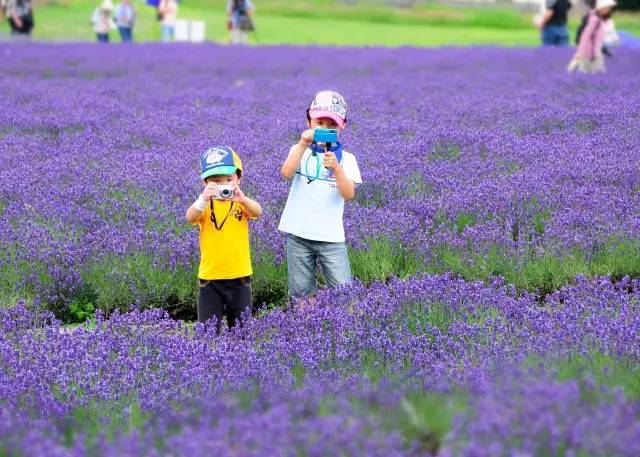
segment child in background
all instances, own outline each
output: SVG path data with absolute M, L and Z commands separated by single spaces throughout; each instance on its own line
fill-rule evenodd
M 133 29 L 135 21 L 136 13 L 131 4 L 131 0 L 122 0 L 120 4 L 116 7 L 115 15 L 115 21 L 119 31 L 122 42 L 131 42 L 133 39 Z
M 217 320 L 217 331 L 220 331 L 223 315 L 226 314 L 229 327 L 236 325 L 245 315 L 250 315 L 252 306 L 251 289 L 251 279 L 252 271 L 249 241 L 249 221 L 261 217 L 262 211 L 260 204 L 245 195 L 240 186 L 243 169 L 240 158 L 230 147 L 218 146 L 206 150 L 201 156 L 201 177 L 205 189 L 198 198 L 187 210 L 186 218 L 189 223 L 200 226 L 200 260 L 198 276 L 199 292 L 197 312 L 199 322 L 205 322 L 214 316 Z
M 352 279 L 343 226 L 344 201 L 354 198 L 356 185 L 362 182 L 355 155 L 343 150 L 340 141 L 325 152 L 324 147 L 312 142 L 315 128 L 336 129 L 341 132 L 347 121 L 347 103 L 341 95 L 332 91 L 322 91 L 315 96 L 307 110 L 307 129 L 301 135 L 299 142 L 292 146 L 280 172 L 287 179 L 292 179 L 291 189 L 278 228 L 287 234 L 286 250 L 287 254 L 289 295 L 295 297 L 309 296 L 316 291 L 316 261 L 321 266 L 328 287 L 349 283 Z
M 111 0 L 103 0 L 100 6 L 94 10 L 91 21 L 98 42 L 105 43 L 109 43 L 109 34 L 111 30 L 115 28 L 115 24 L 112 19 L 113 5 Z
M 589 12 L 588 18 L 586 24 L 581 32 L 577 51 L 567 68 L 568 73 L 577 70 L 586 73 L 596 73 L 605 71 L 605 66 L 602 48 L 605 42 L 605 37 L 610 26 L 610 18 L 616 5 L 616 0 L 597 0 L 594 9 Z
M 162 22 L 162 42 L 172 42 L 175 37 L 175 32 L 178 10 L 178 4 L 177 0 L 161 0 L 158 7 L 158 11 Z
M 602 53 L 608 57 L 612 57 L 610 47 L 619 44 L 620 38 L 617 33 L 613 19 L 609 19 L 607 22 L 607 27 L 605 33 L 604 42 L 602 48 Z M 596 0 L 587 0 L 586 3 L 590 10 L 583 16 L 580 24 L 576 32 L 575 44 L 579 45 L 580 40 L 582 33 L 588 22 L 590 12 L 595 8 Z
M 227 4 L 228 24 L 231 35 L 231 44 L 248 44 L 248 32 L 253 31 L 254 27 L 251 17 L 254 11 L 254 7 L 251 0 L 228 0 Z

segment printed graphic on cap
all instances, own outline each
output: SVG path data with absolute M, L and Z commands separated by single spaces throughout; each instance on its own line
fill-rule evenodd
M 229 153 L 227 150 L 220 148 L 210 148 L 205 154 L 205 160 L 207 165 L 212 165 L 217 164 L 223 161 L 224 159 Z
M 323 91 L 318 93 L 311 104 L 310 109 L 316 111 L 326 111 L 335 113 L 344 119 L 346 118 L 347 106 L 345 99 L 341 95 L 336 92 L 330 91 Z

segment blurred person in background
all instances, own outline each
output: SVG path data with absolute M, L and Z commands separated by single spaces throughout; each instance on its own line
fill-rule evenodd
M 31 0 L 6 0 L 6 8 L 5 13 L 9 23 L 12 37 L 16 39 L 29 39 L 34 25 L 33 12 L 31 4 Z
M 256 30 L 255 29 L 252 18 L 253 13 L 255 9 L 251 1 L 252 0 L 228 0 L 227 4 L 228 24 L 228 28 L 231 34 L 231 44 L 248 44 L 248 32 Z
M 544 11 L 535 18 L 534 21 L 541 31 L 541 37 L 543 45 L 548 46 L 568 46 L 569 42 L 568 27 L 567 29 L 568 12 L 572 6 L 569 0 L 542 0 L 544 3 Z
M 162 22 L 162 38 L 163 42 L 169 42 L 173 40 L 175 36 L 175 31 L 178 9 L 178 5 L 177 0 L 161 0 L 158 7 L 158 11 Z
M 577 70 L 586 73 L 600 73 L 606 71 L 603 53 L 603 47 L 607 33 L 610 28 L 610 21 L 616 4 L 616 0 L 596 0 L 595 8 L 589 12 L 587 22 L 581 33 L 577 51 L 567 68 L 568 73 Z
M 115 28 L 115 24 L 112 19 L 113 7 L 111 0 L 103 0 L 101 4 L 94 10 L 91 21 L 98 42 L 104 43 L 108 43 L 110 31 Z
M 611 57 L 613 56 L 611 52 L 610 47 L 620 43 L 620 38 L 616 30 L 613 19 L 609 19 L 606 23 L 606 27 L 604 41 L 602 48 L 602 53 L 604 56 Z M 579 45 L 582 34 L 588 22 L 591 11 L 595 10 L 596 6 L 596 0 L 588 0 L 584 3 L 588 6 L 589 10 L 582 18 L 581 22 L 576 31 L 575 45 Z
M 122 42 L 131 42 L 133 39 L 133 29 L 135 21 L 136 13 L 129 0 L 122 0 L 115 9 L 115 20 Z

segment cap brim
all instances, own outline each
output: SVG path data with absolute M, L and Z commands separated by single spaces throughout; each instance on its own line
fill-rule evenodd
M 233 175 L 236 171 L 237 168 L 235 166 L 227 165 L 223 165 L 207 170 L 201 174 L 201 179 L 205 179 L 210 176 L 227 175 Z
M 339 127 L 343 128 L 345 124 L 345 120 L 336 114 L 332 112 L 319 110 L 309 110 L 309 116 L 314 119 L 325 118 L 330 118 L 337 123 Z

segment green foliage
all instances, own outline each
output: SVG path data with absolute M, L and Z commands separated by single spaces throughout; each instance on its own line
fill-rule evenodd
M 581 355 L 573 355 L 565 359 L 556 362 L 559 380 L 574 379 L 580 379 L 591 378 L 596 384 L 623 388 L 626 396 L 632 399 L 640 400 L 640 363 L 637 361 L 613 356 L 599 352 L 595 352 L 587 356 Z
M 371 181 L 369 182 L 365 182 L 359 185 L 356 193 L 355 200 L 359 205 L 366 206 L 372 206 L 378 208 L 380 208 L 388 202 L 389 196 L 389 190 L 383 183 L 375 181 Z
M 306 369 L 301 360 L 297 358 L 291 368 L 291 372 L 294 377 L 294 385 L 296 389 L 302 386 L 306 375 Z
M 550 359 L 535 355 L 528 356 L 523 363 L 524 368 L 535 368 L 543 365 L 546 370 L 554 372 L 558 380 L 562 381 L 573 380 L 589 380 L 599 385 L 622 388 L 625 394 L 629 399 L 640 400 L 640 363 L 636 360 L 623 358 L 606 353 L 595 351 L 586 355 L 576 354 L 564 357 Z
M 440 141 L 436 143 L 436 144 L 428 154 L 428 161 L 441 160 L 454 161 L 458 159 L 461 153 L 461 149 L 459 145 L 449 141 Z
M 537 235 L 542 236 L 545 231 L 545 225 L 550 219 L 551 215 L 550 211 L 545 209 L 539 212 L 535 213 L 533 222 L 534 226 L 534 230 Z
M 19 250 L 14 246 L 4 244 L 0 250 L 0 308 L 15 306 L 18 300 L 23 299 L 29 303 L 33 301 L 36 292 L 29 281 L 25 282 L 25 278 L 32 277 L 36 278 L 44 284 L 53 284 L 53 279 L 47 272 L 46 266 L 43 262 L 35 261 L 18 260 L 17 251 Z
M 465 227 L 469 226 L 470 227 L 476 224 L 477 220 L 477 216 L 475 214 L 466 212 L 461 212 L 456 216 L 455 223 L 456 228 L 458 234 L 462 234 Z
M 401 401 L 401 413 L 398 421 L 398 425 L 407 443 L 417 442 L 421 449 L 432 455 L 436 455 L 444 438 L 451 428 L 453 417 L 465 410 L 467 401 L 464 394 L 454 392 L 448 394 L 424 391 L 417 391 L 405 396 Z
M 415 171 L 410 173 L 402 179 L 402 184 L 401 195 L 398 197 L 408 197 L 425 195 L 433 192 L 433 185 L 426 182 L 422 173 L 418 171 Z
M 539 293 L 543 296 L 550 293 L 571 282 L 579 275 L 589 276 L 602 275 L 610 276 L 615 282 L 626 276 L 640 279 L 640 241 L 633 239 L 621 239 L 612 241 L 596 251 L 589 259 L 586 253 L 577 249 L 559 254 L 548 252 L 536 255 L 527 254 L 517 255 L 510 254 L 503 248 L 495 245 L 488 248 L 485 253 L 471 252 L 467 250 L 444 245 L 435 248 L 423 270 L 432 273 L 452 272 L 468 280 L 486 280 L 500 275 L 507 283 L 515 285 L 520 289 Z
M 393 276 L 400 278 L 405 278 L 413 275 L 422 270 L 422 262 L 415 253 L 400 245 L 400 243 L 392 241 L 387 238 L 381 237 L 382 238 L 368 239 L 365 242 L 368 248 L 364 249 L 351 249 L 349 254 L 353 275 L 366 284 L 369 284 L 376 281 L 385 281 Z
M 580 251 L 575 253 L 561 257 L 553 254 L 546 254 L 541 256 L 528 259 L 524 264 L 516 280 L 516 284 L 522 288 L 532 291 L 539 291 L 543 296 L 552 292 L 567 284 L 571 283 L 577 275 L 584 275 L 588 274 L 588 265 Z
M 405 308 L 404 318 L 408 328 L 414 335 L 424 334 L 428 325 L 438 328 L 441 332 L 446 333 L 450 325 L 454 322 L 455 317 L 451 309 L 441 302 L 435 302 L 426 303 L 420 302 L 412 303 L 408 303 Z
M 640 278 L 640 240 L 636 239 L 613 240 L 596 252 L 592 261 L 590 272 L 595 275 L 605 275 L 610 276 L 615 281 L 627 276 L 634 278 Z
M 621 10 L 630 10 L 636 11 L 640 10 L 640 0 L 618 0 L 618 4 L 617 8 Z
M 372 349 L 367 349 L 360 352 L 360 365 L 354 368 L 358 371 L 357 372 L 369 379 L 372 383 L 376 384 L 387 375 L 389 374 L 389 368 L 387 362 L 382 354 Z
M 73 322 L 84 322 L 93 316 L 95 311 L 95 308 L 93 300 L 82 297 L 76 296 L 70 301 L 68 309 L 68 321 Z
M 135 430 L 139 431 L 143 430 L 145 425 L 151 418 L 151 414 L 142 410 L 137 400 L 128 395 L 120 399 L 107 401 L 89 400 L 81 406 L 77 406 L 65 416 L 61 425 L 64 441 L 67 446 L 71 446 L 76 435 L 81 435 L 88 446 L 95 445 L 103 436 L 112 441 L 115 436 L 121 433 L 129 433 Z M 70 385 L 63 387 L 54 385 L 50 388 L 53 394 L 59 401 L 64 402 L 68 392 L 79 397 L 85 396 L 83 390 L 79 385 Z
M 358 44 L 405 45 L 479 44 L 486 43 L 513 45 L 538 44 L 539 40 L 535 30 L 531 28 L 529 14 L 504 8 L 463 9 L 440 5 L 422 5 L 409 8 L 395 8 L 385 5 L 366 3 L 346 4 L 338 0 L 314 0 L 312 9 L 307 1 L 271 0 L 260 5 L 255 18 L 257 32 L 250 37 L 254 42 L 264 44 L 287 43 L 316 43 L 344 45 Z M 90 0 L 68 0 L 36 7 L 37 23 L 33 33 L 36 39 L 73 41 L 82 40 L 92 41 L 96 39 L 88 20 L 97 3 Z M 226 18 L 226 0 L 192 0 L 180 5 L 180 18 L 204 20 L 206 24 L 206 39 L 225 43 L 230 38 L 225 26 Z M 160 26 L 155 17 L 155 9 L 139 3 L 137 7 L 138 16 L 134 36 L 135 41 L 158 41 L 160 37 Z M 313 32 L 318 23 L 329 24 L 332 34 L 318 34 Z M 6 22 L 0 23 L 0 33 L 8 34 L 8 26 Z M 98 73 L 86 73 L 88 77 L 98 77 Z M 117 40 L 116 34 L 112 32 L 112 39 Z
M 177 314 L 193 309 L 196 299 L 196 271 L 177 267 L 172 268 L 160 259 L 155 259 L 149 254 L 139 252 L 122 257 L 111 255 L 86 266 L 81 274 L 84 286 L 72 299 L 71 315 L 79 318 L 92 308 L 100 309 L 108 313 L 118 309 L 125 311 L 133 304 L 143 308 L 161 307 Z
M 263 254 L 254 263 L 253 268 L 254 274 L 252 278 L 252 291 L 254 304 L 259 307 L 265 305 L 269 308 L 275 306 L 283 306 L 288 300 L 288 279 L 286 262 L 276 263 L 273 255 L 269 254 Z

